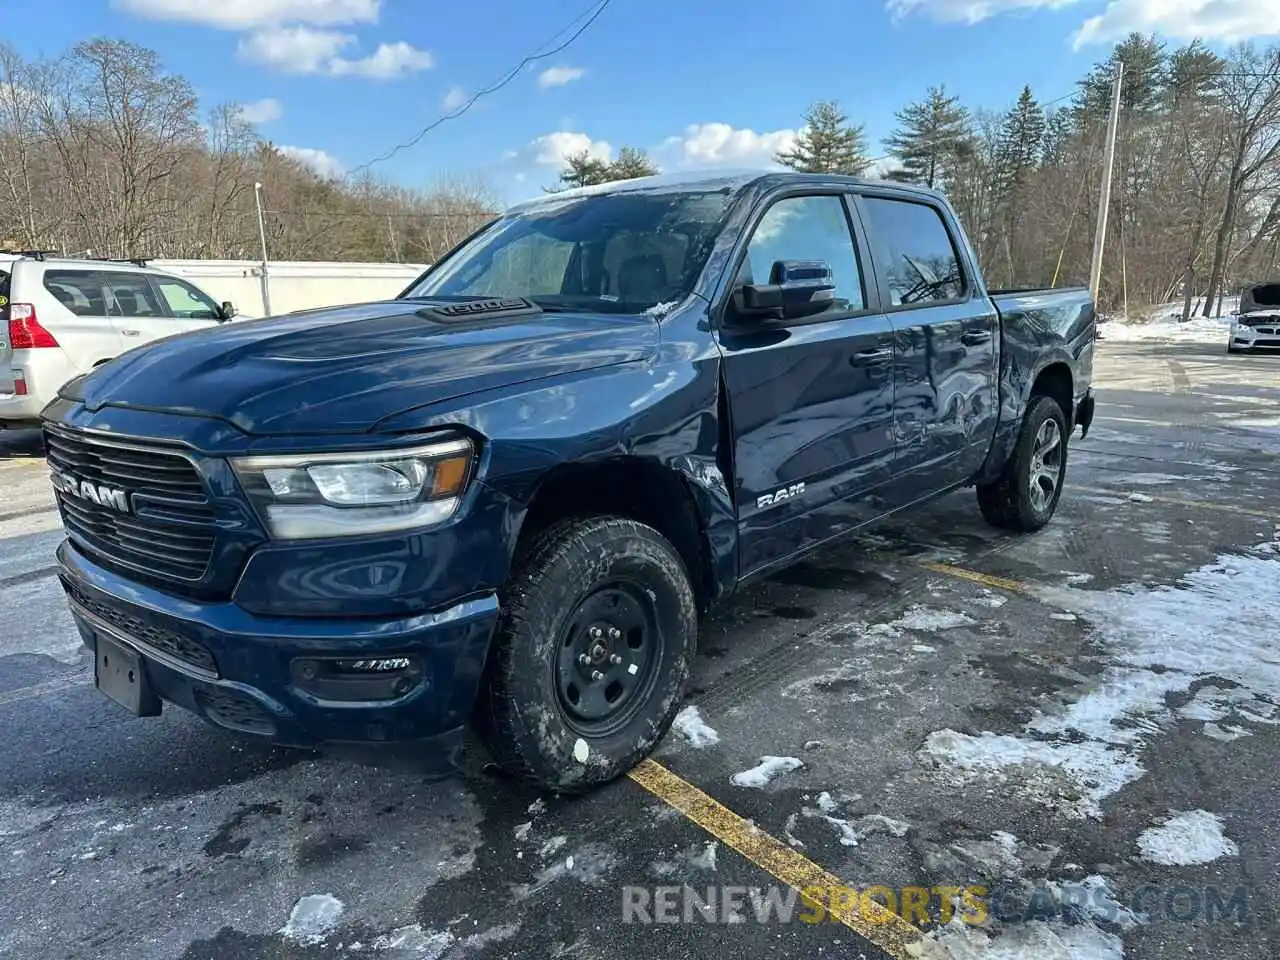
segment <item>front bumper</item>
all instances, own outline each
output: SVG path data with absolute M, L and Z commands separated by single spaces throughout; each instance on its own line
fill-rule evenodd
M 1230 346 L 1241 349 L 1262 348 L 1280 349 L 1280 318 L 1274 323 L 1269 323 L 1257 326 L 1252 326 L 1238 323 L 1232 325 Z
M 255 616 L 232 602 L 208 602 L 179 598 L 120 577 L 83 556 L 69 540 L 58 547 L 59 573 L 84 643 L 96 652 L 99 635 L 139 652 L 150 689 L 162 700 L 184 708 L 221 727 L 300 747 L 333 742 L 381 742 L 431 739 L 456 740 L 473 707 L 498 611 L 497 597 L 491 593 L 466 598 L 443 610 L 398 618 L 282 617 Z M 329 675 L 330 667 L 374 659 L 410 662 L 393 691 L 351 681 L 348 673 Z M 371 675 L 374 683 L 393 675 Z

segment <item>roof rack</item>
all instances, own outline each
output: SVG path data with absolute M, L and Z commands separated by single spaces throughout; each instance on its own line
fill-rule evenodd
M 31 258 L 39 261 L 43 261 L 47 255 L 55 255 L 59 252 L 55 250 L 28 250 L 6 249 L 0 249 L 0 254 L 13 255 Z
M 151 258 L 142 257 L 124 258 L 98 257 L 89 257 L 88 259 L 103 262 L 130 263 L 140 267 L 147 267 Z

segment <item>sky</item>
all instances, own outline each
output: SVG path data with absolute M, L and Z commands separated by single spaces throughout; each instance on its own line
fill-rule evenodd
M 1241 40 L 1280 35 L 1280 0 L 794 0 L 786 4 L 744 0 L 453 0 L 0 0 L 5 22 L 22 22 L 21 51 L 28 57 L 55 56 L 90 36 L 123 38 L 157 50 L 165 66 L 193 83 L 203 108 L 235 102 L 263 137 L 326 175 L 346 175 L 410 138 L 533 55 L 564 41 L 603 2 L 604 10 L 568 48 L 523 67 L 507 85 L 422 137 L 419 143 L 367 168 L 379 176 L 416 189 L 458 179 L 480 182 L 504 203 L 532 196 L 555 181 L 565 155 L 584 149 L 606 159 L 626 144 L 646 150 L 663 169 L 770 166 L 776 150 L 790 146 L 813 100 L 837 99 L 851 121 L 865 125 L 871 156 L 879 156 L 898 109 L 940 84 L 972 107 L 1006 109 L 1028 83 L 1042 102 L 1068 98 L 1080 77 L 1129 31 L 1156 32 L 1174 44 L 1200 37 L 1216 48 Z

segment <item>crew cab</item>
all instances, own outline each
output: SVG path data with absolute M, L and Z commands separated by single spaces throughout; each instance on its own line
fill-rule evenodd
M 427 740 L 426 749 L 451 751 L 471 723 L 504 767 L 551 790 L 579 791 L 619 775 L 653 748 L 671 724 L 695 652 L 700 615 L 743 585 L 803 558 L 831 539 L 964 486 L 975 486 L 982 515 L 999 527 L 1032 532 L 1050 521 L 1061 496 L 1072 429 L 1089 429 L 1095 316 L 1085 290 L 988 291 L 949 203 L 931 190 L 835 176 L 754 172 L 640 179 L 551 195 L 511 209 L 444 256 L 396 299 L 226 325 L 144 346 L 66 387 L 44 413 L 48 459 L 68 537 L 57 550 L 61 577 L 103 693 L 143 716 L 175 703 L 225 728 L 293 744 Z

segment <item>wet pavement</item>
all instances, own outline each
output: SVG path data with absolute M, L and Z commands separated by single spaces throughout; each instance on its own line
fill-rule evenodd
M 1280 357 L 1228 357 L 1218 344 L 1103 344 L 1095 371 L 1099 403 L 1093 433 L 1072 443 L 1067 491 L 1054 524 L 1035 536 L 1007 536 L 984 525 L 970 490 L 883 524 L 740 594 L 706 623 L 688 703 L 698 714 L 664 741 L 647 773 L 577 799 L 543 798 L 495 773 L 474 748 L 463 777 L 431 781 L 405 752 L 350 755 L 273 749 L 223 733 L 171 708 L 158 720 L 132 720 L 97 694 L 50 566 L 60 533 L 35 435 L 0 434 L 0 731 L 0 956 L 20 958 L 602 957 L 885 957 L 1272 958 L 1277 925 L 1280 802 L 1273 785 L 1280 745 L 1280 550 L 1274 505 L 1280 498 Z M 789 892 L 806 882 L 840 884 L 842 923 Z M 929 934 L 910 946 L 860 893 L 870 890 Z

